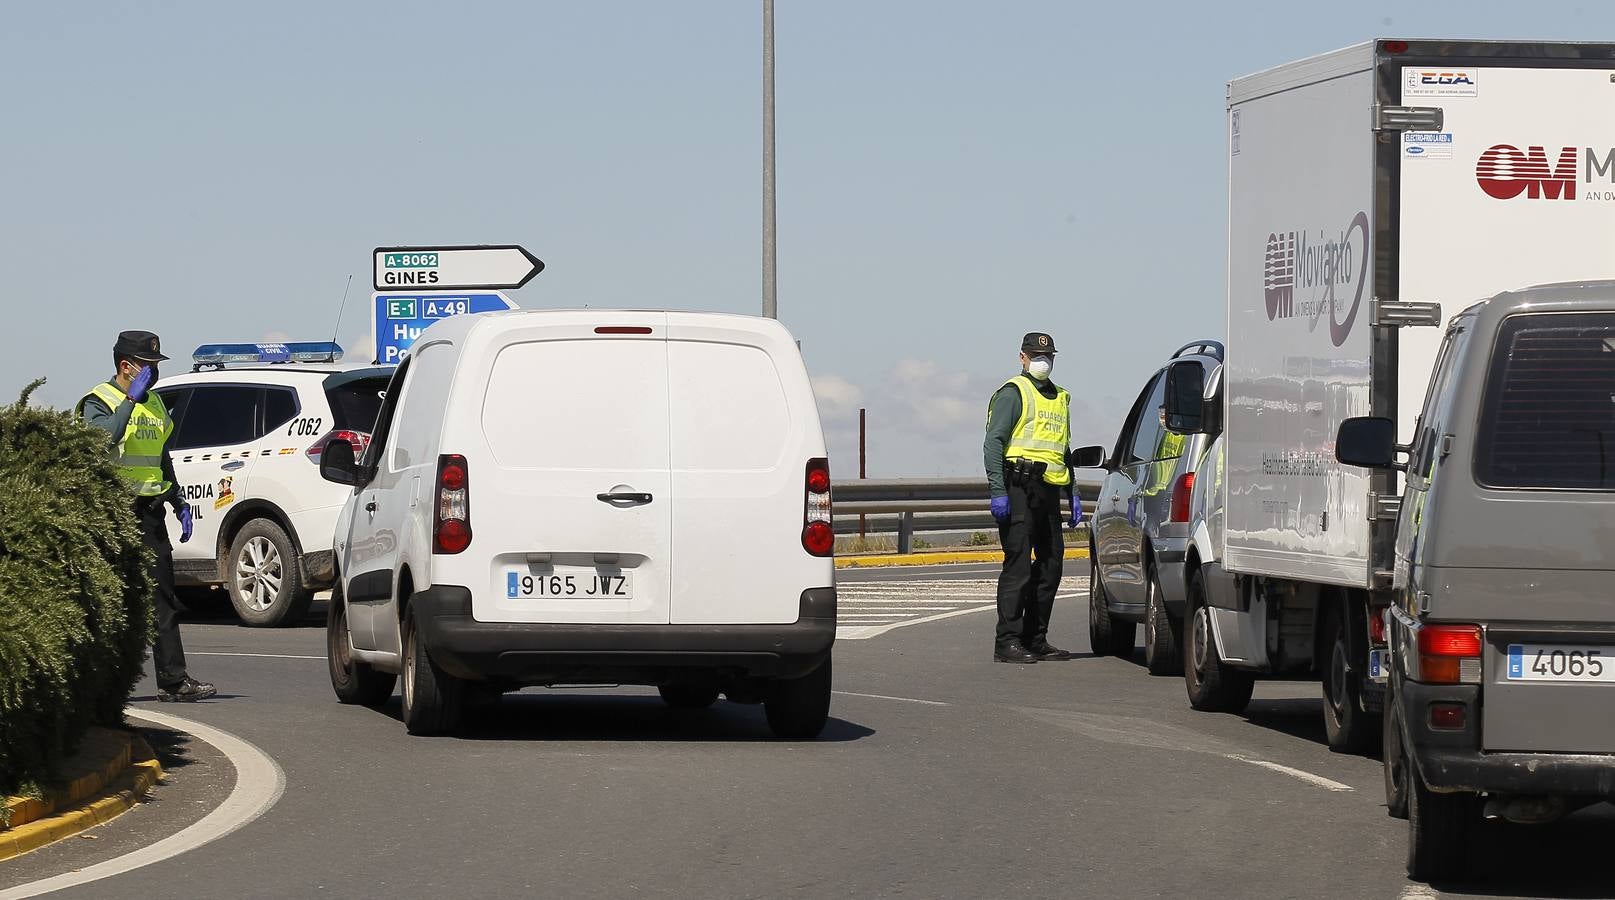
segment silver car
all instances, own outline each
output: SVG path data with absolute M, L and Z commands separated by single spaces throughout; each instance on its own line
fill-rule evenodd
M 1090 582 L 1090 640 L 1095 654 L 1132 657 L 1137 624 L 1145 626 L 1145 662 L 1151 674 L 1166 675 L 1182 673 L 1181 629 L 1185 602 L 1183 568 L 1190 537 L 1189 511 L 1195 476 L 1207 448 L 1219 432 L 1180 434 L 1166 427 L 1165 409 L 1168 390 L 1200 392 L 1203 385 L 1213 383 L 1223 361 L 1223 345 L 1214 341 L 1198 341 L 1182 347 L 1150 378 L 1136 400 L 1110 454 L 1102 447 L 1086 447 L 1073 452 L 1073 465 L 1106 470 L 1090 532 L 1090 556 L 1094 572 Z M 1180 375 L 1170 379 L 1168 368 Z

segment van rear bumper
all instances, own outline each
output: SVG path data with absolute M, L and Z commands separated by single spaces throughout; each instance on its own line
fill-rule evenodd
M 748 677 L 795 678 L 813 671 L 830 653 L 836 634 L 836 592 L 833 587 L 807 590 L 801 596 L 798 621 L 786 625 L 646 625 L 483 623 L 472 618 L 472 592 L 465 587 L 440 585 L 417 593 L 410 604 L 432 660 L 454 677 L 475 680 L 500 680 L 530 684 L 559 683 L 591 678 L 622 683 L 659 683 L 674 676 L 674 670 L 707 669 Z

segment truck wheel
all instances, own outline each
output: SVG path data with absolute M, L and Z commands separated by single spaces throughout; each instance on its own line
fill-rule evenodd
M 340 703 L 361 705 L 378 710 L 391 698 L 397 680 L 395 675 L 378 671 L 373 666 L 353 658 L 345 604 L 339 582 L 333 589 L 327 616 L 327 638 L 328 664 L 332 687 Z
M 1090 644 L 1093 653 L 1100 656 L 1112 656 L 1124 659 L 1131 658 L 1135 640 L 1135 623 L 1116 618 L 1109 611 L 1107 598 L 1097 564 L 1092 571 L 1090 579 L 1090 609 L 1089 620 Z
M 1382 720 L 1365 712 L 1361 708 L 1360 665 L 1352 661 L 1347 631 L 1348 616 L 1343 609 L 1328 613 L 1326 653 L 1323 676 L 1323 707 L 1327 744 L 1334 752 L 1364 755 L 1380 741 L 1378 727 Z
M 226 582 L 234 609 L 245 624 L 257 627 L 278 627 L 299 622 L 306 616 L 313 599 L 313 592 L 303 588 L 301 565 L 292 542 L 281 525 L 270 519 L 256 517 L 240 529 L 231 544 Z
M 1383 728 L 1383 769 L 1387 811 L 1392 818 L 1405 819 L 1409 817 L 1409 794 L 1408 774 L 1411 762 L 1402 739 L 1400 702 L 1393 692 L 1388 692 L 1385 707 L 1385 720 Z
M 1409 837 L 1407 860 L 1407 874 L 1415 880 L 1428 882 L 1452 879 L 1464 873 L 1470 838 L 1480 813 L 1477 795 L 1469 793 L 1436 793 L 1425 786 L 1415 767 L 1408 767 Z
M 459 723 L 465 686 L 457 679 L 443 672 L 431 659 L 411 610 L 407 617 L 404 639 L 403 692 L 403 720 L 409 734 L 423 736 L 446 734 L 453 731 Z
M 1146 669 L 1151 675 L 1166 676 L 1182 674 L 1184 659 L 1179 636 L 1180 626 L 1172 620 L 1164 604 L 1158 573 L 1152 565 L 1147 582 L 1147 595 L 1144 628 Z
M 661 697 L 668 706 L 677 709 L 704 709 L 713 705 L 718 700 L 719 690 L 715 684 L 687 683 L 660 686 L 658 689 Z
M 827 656 L 821 665 L 811 673 L 795 679 L 778 679 L 769 684 L 764 701 L 765 714 L 770 727 L 777 737 L 788 740 L 811 740 L 819 735 L 827 723 L 832 691 L 832 669 L 831 658 Z
M 1198 711 L 1240 713 L 1248 706 L 1254 689 L 1255 678 L 1253 673 L 1227 666 L 1220 660 L 1211 626 L 1203 572 L 1197 570 L 1189 585 L 1188 608 L 1185 621 L 1184 674 L 1189 701 L 1192 708 Z

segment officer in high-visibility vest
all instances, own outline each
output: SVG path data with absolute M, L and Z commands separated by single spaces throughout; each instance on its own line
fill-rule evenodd
M 215 696 L 215 686 L 197 681 L 188 675 L 177 619 L 179 604 L 175 593 L 171 546 L 166 526 L 164 505 L 171 506 L 181 526 L 181 542 L 189 541 L 192 533 L 192 510 L 181 498 L 167 447 L 176 427 L 160 397 L 149 390 L 158 378 L 158 364 L 169 358 L 161 354 L 159 337 L 143 330 L 121 332 L 114 348 L 115 378 L 91 389 L 77 404 L 77 414 L 88 424 L 107 432 L 121 475 L 133 485 L 137 496 L 134 511 L 143 541 L 155 554 L 151 577 L 156 587 L 155 608 L 157 629 L 153 658 L 160 702 L 191 702 Z
M 1061 518 L 1061 496 L 1071 491 L 1072 476 L 1068 466 L 1070 395 L 1050 380 L 1056 349 L 1051 335 L 1035 332 L 1024 335 L 1020 357 L 1022 373 L 1004 384 L 991 399 L 984 445 L 984 461 L 991 494 L 991 512 L 998 522 L 1005 558 L 998 586 L 998 618 L 993 659 L 1000 662 L 1019 663 L 1071 659 L 1070 653 L 1048 644 L 1047 635 L 1052 607 L 1062 579 L 1064 547 Z M 1080 504 L 1073 502 L 1072 527 L 1080 521 Z

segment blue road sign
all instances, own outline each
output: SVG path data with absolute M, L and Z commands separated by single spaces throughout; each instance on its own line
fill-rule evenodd
M 378 293 L 373 295 L 373 341 L 376 361 L 385 365 L 397 365 L 403 353 L 432 323 L 451 316 L 508 310 L 519 308 L 507 295 L 497 291 L 450 292 Z

